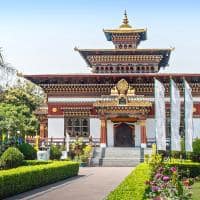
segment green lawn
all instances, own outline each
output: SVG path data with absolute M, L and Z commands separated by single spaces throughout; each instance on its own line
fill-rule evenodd
M 200 198 L 200 181 L 197 182 L 196 181 L 192 187 L 192 194 L 193 192 L 192 196 L 192 200 L 199 200 Z

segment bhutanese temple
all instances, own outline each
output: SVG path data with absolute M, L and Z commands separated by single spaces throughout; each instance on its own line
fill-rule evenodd
M 166 94 L 166 127 L 167 137 L 169 137 L 170 131 L 170 123 L 169 116 L 170 106 L 169 89 L 170 77 L 174 80 L 180 89 L 183 102 L 183 79 L 187 80 L 191 88 L 194 99 L 194 132 L 200 135 L 200 74 L 158 73 L 167 66 L 173 49 L 169 48 L 164 49 L 154 48 L 145 49 L 138 48 L 139 44 L 147 39 L 147 30 L 134 28 L 129 23 L 126 11 L 122 23 L 117 29 L 103 29 L 106 40 L 113 43 L 114 49 L 83 49 L 75 48 L 75 51 L 79 53 L 91 69 L 91 73 L 79 74 L 56 74 L 26 75 L 25 77 L 42 88 L 47 95 L 47 106 L 41 107 L 39 112 L 40 126 L 40 136 L 43 138 L 64 138 L 68 133 L 71 139 L 77 136 L 83 137 L 87 141 L 90 137 L 99 142 L 101 147 L 144 147 L 148 146 L 155 141 L 155 124 L 154 101 L 154 80 L 155 78 L 164 84 Z M 180 132 L 183 133 L 183 111 Z

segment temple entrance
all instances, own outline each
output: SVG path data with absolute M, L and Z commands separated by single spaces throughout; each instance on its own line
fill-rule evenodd
M 117 147 L 134 147 L 135 145 L 135 127 L 127 124 L 125 123 L 121 123 L 114 126 L 114 145 Z

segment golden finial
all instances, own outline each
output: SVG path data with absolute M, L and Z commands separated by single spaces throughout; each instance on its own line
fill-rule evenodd
M 123 24 L 128 24 L 129 23 L 126 10 L 125 9 L 124 15 Z
M 120 27 L 121 28 L 132 28 L 129 24 L 129 22 L 126 10 L 124 12 L 124 16 L 122 24 Z

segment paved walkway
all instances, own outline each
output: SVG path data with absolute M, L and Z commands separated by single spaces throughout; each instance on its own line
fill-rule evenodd
M 105 198 L 109 192 L 113 190 L 132 170 L 134 168 L 126 167 L 95 167 L 89 168 L 80 168 L 79 175 L 70 179 L 53 184 L 36 189 L 29 192 L 26 192 L 15 196 L 8 199 L 10 200 L 22 199 L 25 200 L 101 200 Z

